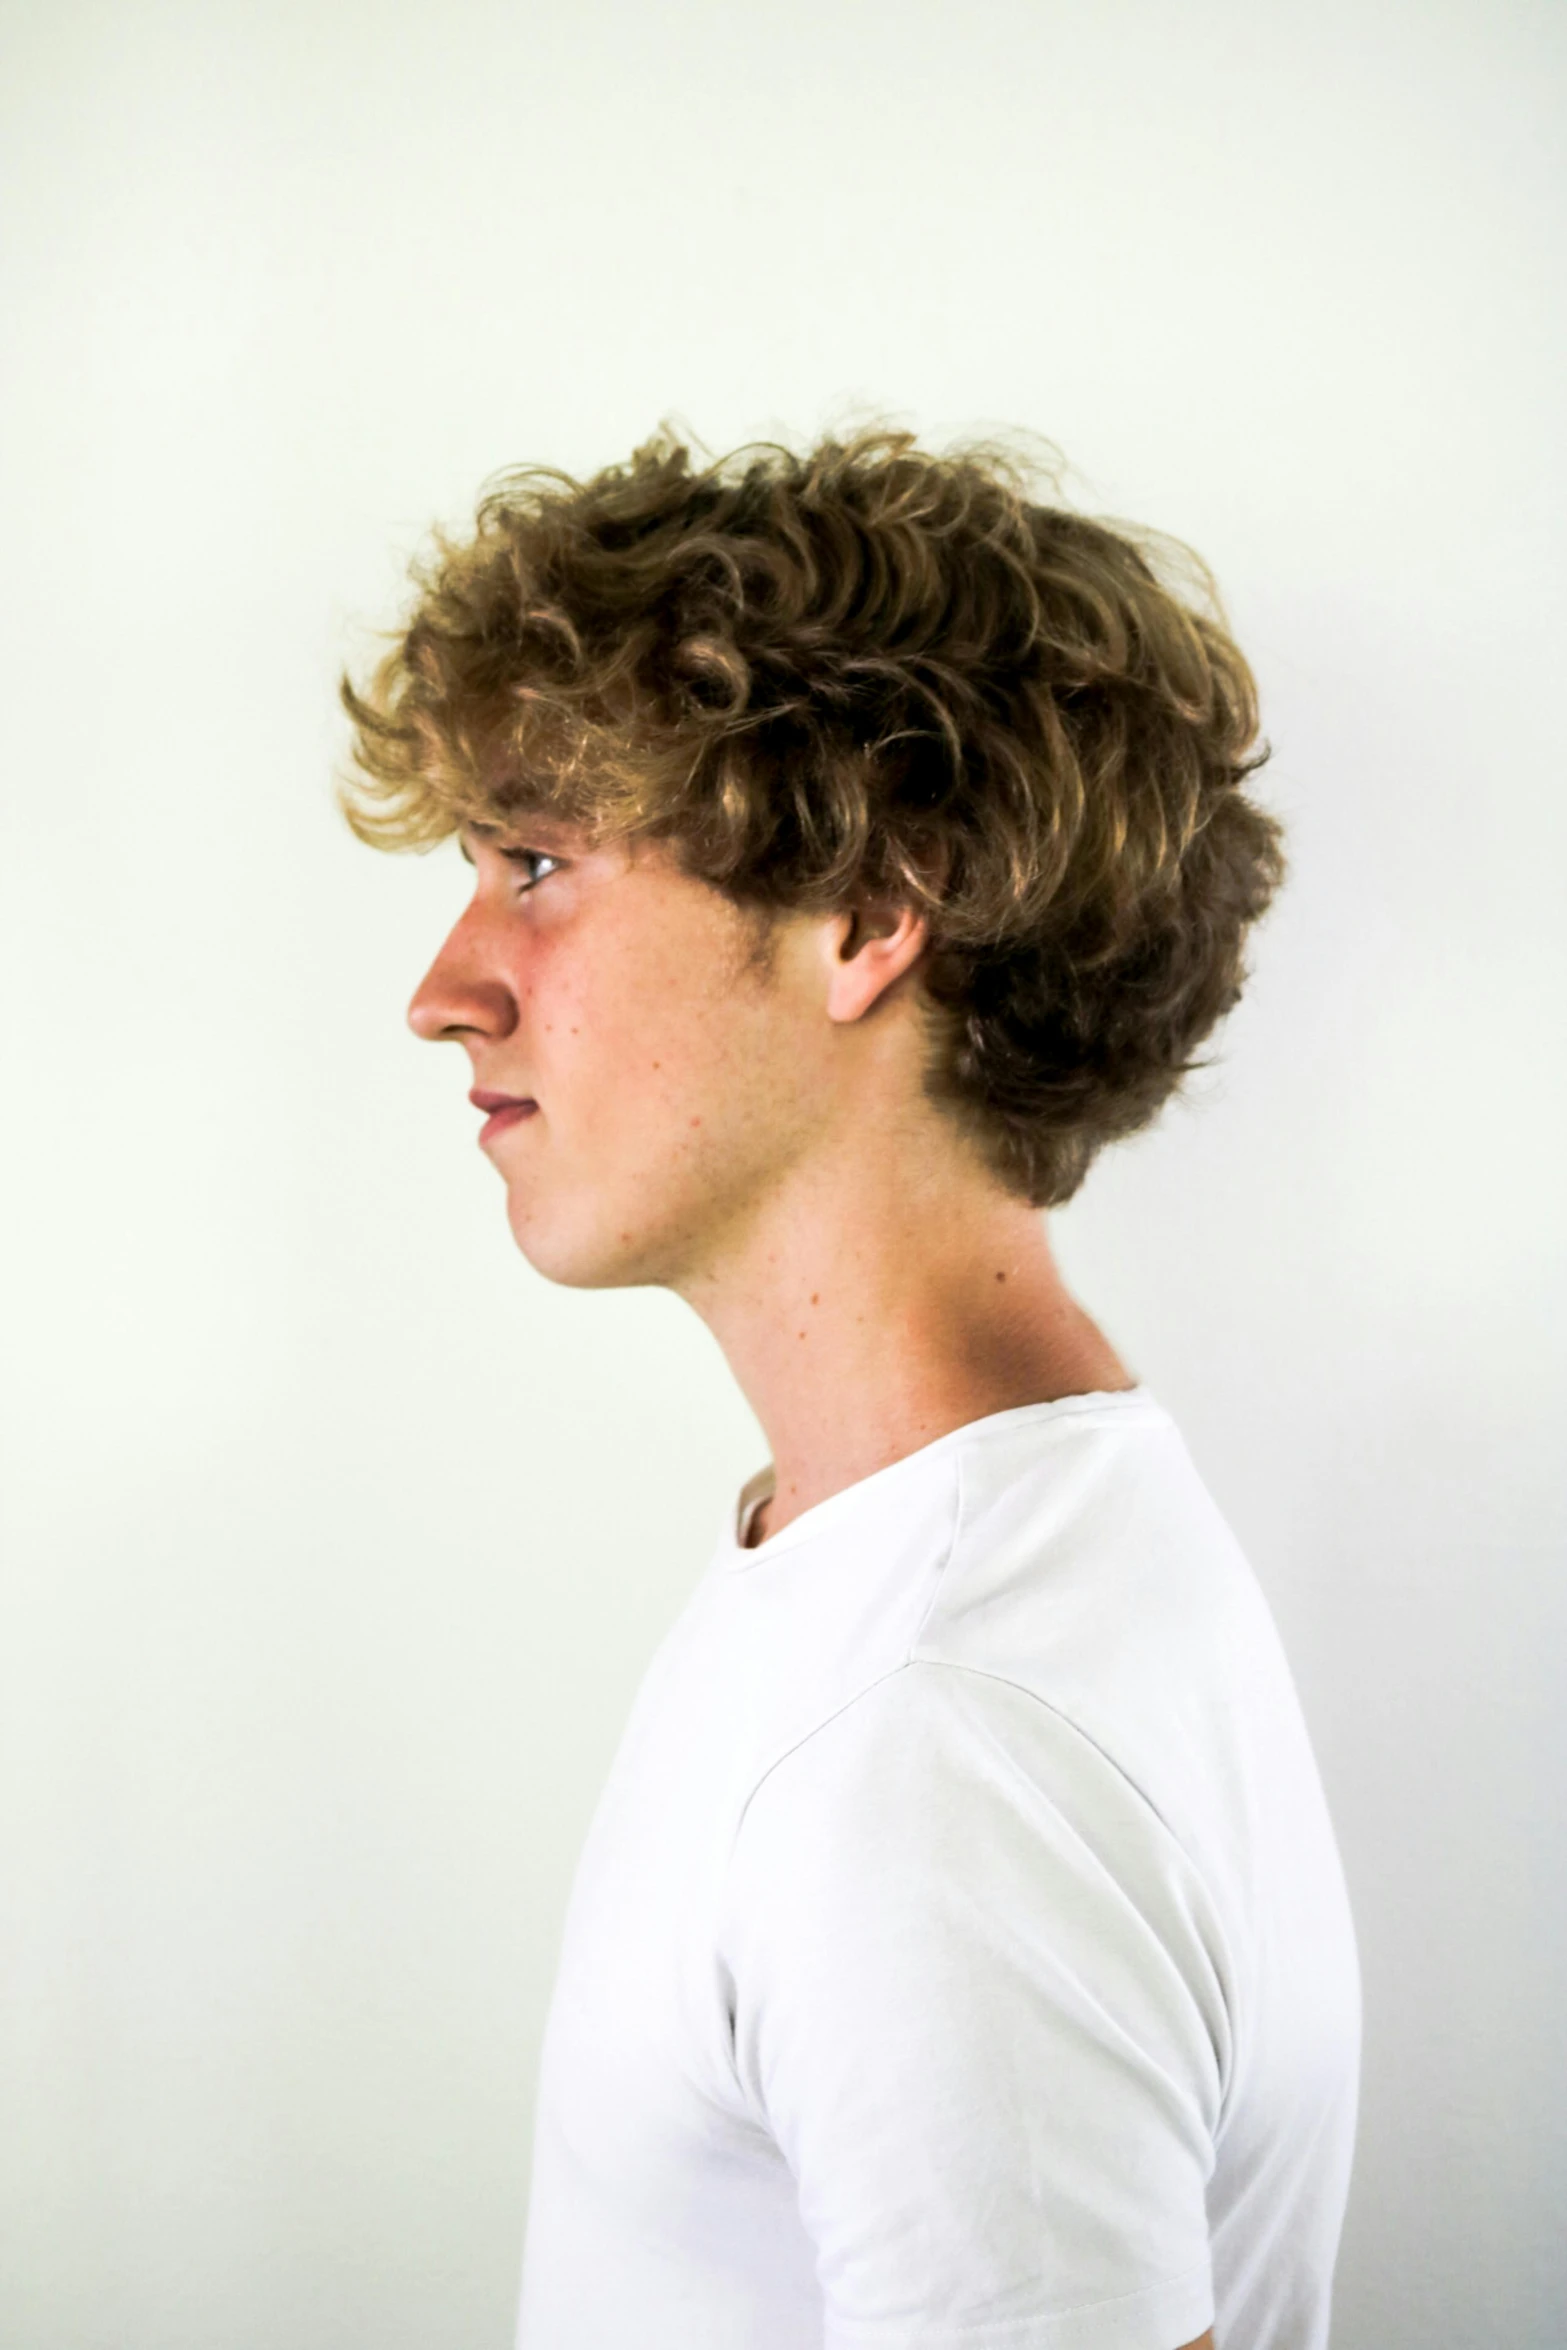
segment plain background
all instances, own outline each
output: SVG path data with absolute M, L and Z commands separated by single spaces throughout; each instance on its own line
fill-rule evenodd
M 1281 1619 L 1340 1831 L 1368 1998 L 1363 2127 L 1336 2297 L 1338 2350 L 1567 2338 L 1563 1880 L 1563 820 L 1563 10 L 1511 0 L 727 5 L 12 4 L 3 43 L 3 482 L 5 1602 L 0 1651 L 2 2340 L 9 2350 L 504 2350 L 513 2322 L 537 2049 L 573 1860 L 638 1677 L 764 1445 L 704 1329 L 667 1295 L 552 1290 L 516 1254 L 466 1100 L 467 1059 L 414 1041 L 403 1008 L 468 889 L 456 851 L 388 859 L 355 843 L 332 809 L 336 677 L 397 614 L 409 556 L 503 465 L 611 463 L 671 416 L 712 451 L 885 414 L 935 443 L 1010 425 L 1059 443 L 1077 503 L 1184 534 L 1211 561 L 1259 675 L 1294 868 L 1217 1066 L 1150 1136 L 1104 1161 L 1057 1230 L 1077 1288 L 1181 1424 Z

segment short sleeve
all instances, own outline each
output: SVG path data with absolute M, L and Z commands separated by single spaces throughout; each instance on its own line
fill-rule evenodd
M 742 1812 L 726 1881 L 719 1950 L 732 1987 L 736 2076 L 747 2105 L 791 2166 L 825 2304 L 827 2350 L 1177 2350 L 1213 2322 L 1205 2194 L 1230 2057 L 1223 1967 L 1202 1887 L 1178 1842 L 1112 1760 L 1033 1692 L 969 1667 L 917 1659 L 872 1685 L 771 1767 Z

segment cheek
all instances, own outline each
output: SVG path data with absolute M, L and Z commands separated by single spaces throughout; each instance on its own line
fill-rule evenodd
M 567 1151 L 610 1161 L 631 1179 L 668 1177 L 766 1148 L 762 1131 L 777 1114 L 778 1082 L 790 1057 L 780 1046 L 782 1007 L 734 970 L 734 942 L 727 936 L 711 937 L 694 921 L 661 928 L 657 937 L 605 930 L 556 964 L 542 954 L 535 963 L 531 1012 L 538 1050 L 540 1090 L 554 1095 L 556 1136 Z
M 668 1120 L 689 1077 L 689 1047 L 679 1030 L 679 1008 L 663 975 L 627 955 L 595 955 L 590 966 L 559 986 L 547 986 L 544 974 L 536 975 L 534 1006 L 542 1087 L 548 1081 L 559 1127 L 590 1143 L 611 1136 L 625 1141 Z
M 652 1196 L 683 1192 L 691 1183 L 705 1189 L 732 1154 L 738 1126 L 748 1124 L 744 1059 L 733 1012 L 645 983 L 633 993 L 604 1004 L 600 1018 L 584 1017 L 581 1037 L 567 1039 L 582 1056 L 572 1082 L 578 1138 L 598 1173 L 610 1175 L 647 1203 Z

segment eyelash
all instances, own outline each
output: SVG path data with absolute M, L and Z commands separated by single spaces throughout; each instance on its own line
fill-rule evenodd
M 562 861 L 548 853 L 526 849 L 509 849 L 502 852 L 508 862 L 521 865 L 530 861 L 542 863 L 552 868 L 558 868 Z M 522 885 L 525 890 L 536 888 L 541 880 L 549 876 L 536 874 L 531 880 Z

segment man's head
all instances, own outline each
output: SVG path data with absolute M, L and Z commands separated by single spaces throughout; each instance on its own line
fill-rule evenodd
M 471 539 L 437 544 L 409 622 L 364 693 L 344 681 L 360 774 L 340 802 L 355 833 L 378 847 L 424 847 L 455 831 L 476 863 L 476 894 L 410 1008 L 419 1033 L 462 1038 L 482 1089 L 536 1096 L 540 1110 L 488 1145 L 509 1168 L 514 1230 L 534 1261 L 563 1279 L 665 1279 L 684 1219 L 733 1210 L 841 1127 L 858 1087 L 867 1089 L 866 1148 L 960 1144 L 1000 1187 L 1037 1206 L 1071 1197 L 1098 1147 L 1151 1119 L 1240 990 L 1244 938 L 1283 870 L 1277 827 L 1242 788 L 1258 763 L 1253 683 L 1207 592 L 1190 601 L 1158 576 L 1154 541 L 1030 498 L 1017 460 L 991 446 L 929 456 L 905 433 L 875 429 L 799 456 L 765 443 L 699 470 L 667 433 L 585 483 L 541 468 L 507 478 L 482 504 Z M 637 1242 L 639 1200 L 662 1236 Z

